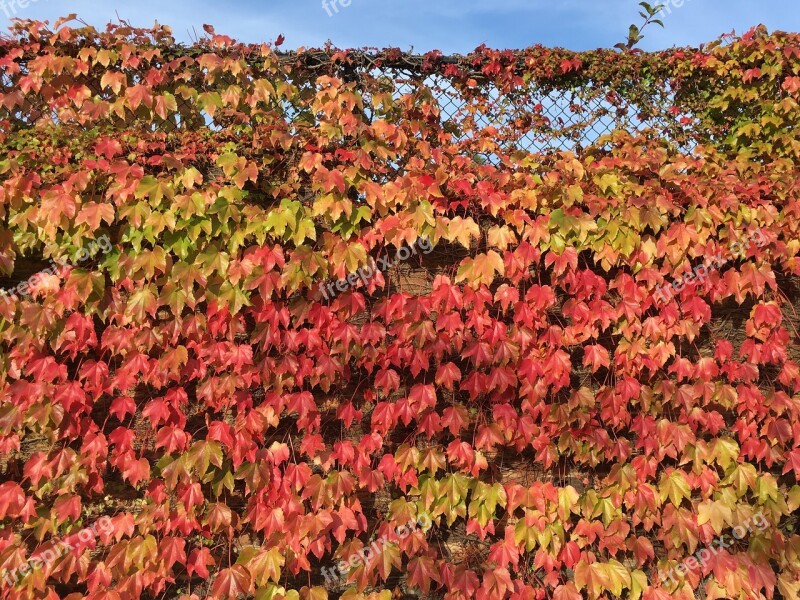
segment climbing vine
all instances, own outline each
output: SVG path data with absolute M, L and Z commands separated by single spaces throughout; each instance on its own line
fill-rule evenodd
M 758 29 L 702 47 L 655 53 L 604 51 L 581 53 L 535 47 L 515 53 L 480 48 L 465 58 L 326 50 L 279 53 L 274 45 L 245 46 L 214 32 L 190 48 L 178 46 L 166 26 L 149 31 L 116 24 L 105 30 L 26 21 L 0 47 L 0 267 L 12 292 L 0 297 L 0 592 L 4 598 L 323 598 L 582 599 L 799 598 L 800 539 L 795 531 L 800 498 L 800 378 L 796 311 L 800 294 L 800 36 Z M 665 129 L 621 127 L 573 151 L 527 151 L 519 145 L 520 133 L 546 124 L 541 110 L 512 102 L 524 89 L 574 89 L 588 84 L 608 112 L 636 104 L 642 118 L 658 116 Z M 425 77 L 442 76 L 469 106 L 457 119 L 442 119 L 443 105 Z M 761 524 L 722 548 L 713 542 L 748 523 Z M 374 71 L 389 67 L 419 74 L 401 84 Z M 706 547 L 710 555 L 694 568 L 675 569 Z M 506 111 L 492 123 L 479 117 L 490 110 Z M 655 98 L 669 98 L 667 110 L 656 115 Z M 389 269 L 374 268 L 378 260 L 398 256 Z M 490 86 L 512 100 L 500 108 Z M 372 559 L 346 562 L 371 546 Z M 718 268 L 696 269 L 722 253 Z

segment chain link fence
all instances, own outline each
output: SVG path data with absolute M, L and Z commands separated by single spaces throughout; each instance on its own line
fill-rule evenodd
M 467 143 L 481 133 L 494 132 L 504 152 L 545 153 L 564 150 L 575 151 L 594 144 L 603 136 L 617 129 L 633 132 L 652 130 L 657 135 L 673 139 L 677 145 L 688 145 L 686 131 L 674 106 L 674 93 L 666 79 L 644 87 L 630 81 L 619 87 L 614 82 L 579 79 L 554 81 L 520 81 L 518 85 L 501 86 L 477 68 L 469 85 L 448 73 L 447 65 L 464 65 L 464 57 L 439 57 L 436 68 L 425 66 L 422 57 L 400 54 L 392 61 L 376 60 L 376 54 L 359 53 L 356 60 L 345 65 L 335 64 L 330 51 L 300 55 L 289 53 L 282 55 L 288 81 L 307 90 L 310 96 L 317 88 L 321 76 L 336 76 L 352 84 L 364 100 L 365 117 L 371 121 L 369 97 L 380 92 L 390 92 L 395 101 L 400 103 L 426 96 L 434 100 L 442 127 L 456 143 Z M 240 114 L 214 106 L 215 99 L 224 89 L 224 78 L 208 89 L 208 97 L 186 99 L 173 89 L 176 105 L 172 111 L 168 105 L 155 110 L 146 124 L 150 129 L 171 132 L 203 128 L 219 131 L 242 119 Z M 45 95 L 19 94 L 18 102 L 14 102 L 15 92 L 25 72 L 25 61 L 20 61 L 21 72 L 13 76 L 3 70 L 1 79 L 6 109 L 0 108 L 0 129 L 33 127 L 48 123 L 57 124 L 76 117 L 76 110 L 48 103 Z M 98 72 L 90 71 L 70 81 L 56 81 L 70 87 L 81 102 L 114 104 L 115 95 Z M 315 118 L 309 105 L 284 104 L 277 109 L 290 126 L 313 123 Z M 124 73 L 126 90 L 143 82 L 143 72 Z M 118 129 L 123 124 L 122 115 L 111 110 L 108 117 Z M 192 76 L 202 80 L 202 73 L 195 64 L 186 70 L 196 69 Z M 258 61 L 247 61 L 247 66 L 258 73 Z M 494 157 L 488 153 L 484 158 L 492 162 Z M 159 111 L 164 118 L 154 118 Z

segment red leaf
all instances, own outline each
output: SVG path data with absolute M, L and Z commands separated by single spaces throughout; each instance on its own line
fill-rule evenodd
M 492 544 L 489 554 L 489 560 L 494 561 L 498 567 L 507 567 L 510 562 L 516 570 L 518 565 L 519 557 L 519 548 L 514 539 L 514 526 L 507 526 L 505 530 L 505 535 L 503 540 Z
M 185 540 L 177 537 L 168 536 L 163 538 L 159 544 L 159 556 L 165 563 L 167 569 L 171 569 L 176 562 L 182 565 L 186 565 Z
M 130 107 L 135 110 L 142 104 L 149 107 L 153 102 L 153 97 L 148 87 L 144 85 L 140 84 L 139 85 L 135 85 L 126 89 L 125 96 L 128 101 Z
M 607 368 L 610 366 L 610 359 L 608 350 L 600 345 L 591 345 L 584 347 L 583 366 L 592 366 L 592 372 L 595 373 L 602 367 Z
M 438 570 L 433 558 L 424 556 L 412 558 L 408 563 L 408 582 L 419 589 L 425 594 L 428 594 L 432 581 L 441 582 Z
M 205 579 L 209 577 L 209 572 L 207 567 L 215 565 L 215 561 L 211 555 L 209 548 L 205 547 L 192 550 L 188 558 L 188 562 L 186 564 L 187 571 L 190 576 L 196 574 Z
M 461 379 L 461 372 L 455 364 L 451 362 L 449 362 L 439 366 L 436 373 L 435 378 L 436 384 L 444 387 L 448 390 L 453 391 L 454 388 L 453 383 Z
M 553 600 L 582 600 L 582 595 L 571 581 L 563 585 L 560 585 L 553 591 Z
M 0 486 L 0 520 L 4 519 L 8 516 L 14 517 L 18 516 L 25 503 L 25 495 L 23 489 L 15 482 L 11 481 L 7 481 Z
M 136 410 L 136 405 L 134 399 L 126 396 L 118 397 L 113 400 L 109 409 L 110 414 L 114 415 L 119 421 L 123 421 L 126 415 L 131 414 L 135 414 Z
M 793 470 L 794 474 L 796 480 L 800 481 L 800 448 L 797 448 L 792 451 L 787 453 L 786 456 L 787 461 L 783 470 L 781 474 L 785 474 Z
M 213 597 L 219 599 L 235 599 L 241 594 L 247 594 L 251 586 L 251 576 L 248 570 L 242 565 L 234 565 L 233 567 L 220 570 L 214 581 L 211 592 Z
M 436 405 L 436 394 L 435 387 L 430 384 L 425 385 L 421 384 L 417 384 L 412 387 L 409 397 L 410 404 L 413 405 L 414 409 L 417 413 L 421 412 L 427 409 L 433 409 Z
M 95 151 L 99 156 L 103 156 L 110 159 L 122 153 L 122 145 L 118 140 L 105 137 L 98 141 L 95 146 Z
M 126 456 L 128 457 L 122 463 L 122 474 L 124 479 L 129 481 L 131 485 L 136 486 L 141 481 L 149 479 L 150 473 L 150 467 L 149 463 L 145 458 L 135 459 L 132 452 L 128 452 Z

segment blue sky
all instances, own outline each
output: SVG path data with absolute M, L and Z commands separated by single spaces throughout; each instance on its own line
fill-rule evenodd
M 483 43 L 496 48 L 521 48 L 537 43 L 580 50 L 612 46 L 624 39 L 629 23 L 639 22 L 637 0 L 350 0 L 350 5 L 328 12 L 322 8 L 322 0 L 241 0 L 234 2 L 199 0 L 3 0 L 0 4 L 0 25 L 7 27 L 10 16 L 52 20 L 74 12 L 94 26 L 101 26 L 118 15 L 136 25 L 149 26 L 155 21 L 172 26 L 176 37 L 182 41 L 190 41 L 192 28 L 202 33 L 202 23 L 212 23 L 217 31 L 247 42 L 271 41 L 281 33 L 286 36 L 285 48 L 322 46 L 329 38 L 337 47 L 396 46 L 406 50 L 425 51 L 438 48 L 447 53 L 465 53 Z M 683 5 L 672 9 L 665 19 L 666 29 L 651 28 L 640 46 L 645 49 L 659 49 L 677 45 L 697 45 L 734 30 L 741 33 L 753 25 L 763 23 L 773 30 L 800 31 L 800 12 L 795 0 L 684 0 Z

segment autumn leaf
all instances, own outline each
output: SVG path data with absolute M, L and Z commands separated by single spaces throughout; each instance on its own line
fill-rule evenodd
M 456 277 L 456 283 L 465 282 L 469 283 L 473 287 L 478 287 L 481 285 L 490 285 L 494 280 L 498 274 L 503 275 L 505 271 L 503 259 L 497 252 L 490 250 L 485 254 L 481 254 L 473 259 L 465 259 L 459 268 Z
M 258 551 L 246 562 L 249 572 L 252 573 L 254 582 L 260 586 L 265 586 L 270 581 L 277 583 L 280 581 L 281 569 L 285 563 L 285 559 L 278 548 L 269 548 Z
M 110 88 L 114 94 L 119 94 L 122 87 L 126 82 L 126 78 L 123 73 L 119 72 L 106 71 L 101 78 L 100 84 L 102 88 Z
M 621 596 L 622 589 L 631 587 L 631 574 L 619 561 L 612 560 L 606 563 L 595 562 L 591 564 L 582 561 L 575 567 L 575 584 L 580 589 L 586 588 L 590 598 L 596 599 L 605 591 L 609 591 L 616 596 Z
M 476 222 L 470 217 L 464 218 L 457 216 L 451 219 L 448 224 L 446 238 L 449 241 L 457 241 L 459 244 L 468 249 L 471 247 L 471 240 L 480 238 L 480 229 Z
M 662 502 L 669 498 L 671 502 L 675 507 L 679 506 L 684 498 L 689 498 L 691 494 L 688 484 L 684 475 L 681 471 L 673 469 L 670 474 L 664 474 L 659 485 L 659 490 Z
M 724 528 L 732 522 L 733 514 L 731 508 L 722 501 L 713 501 L 707 500 L 697 505 L 698 519 L 698 525 L 702 525 L 706 523 L 711 523 L 715 533 L 720 534 Z
M 150 463 L 144 458 L 136 459 L 131 457 L 123 463 L 122 472 L 123 478 L 131 483 L 131 485 L 136 486 L 139 482 L 148 480 L 150 475 Z
M 400 549 L 394 544 L 385 544 L 382 549 L 378 559 L 376 562 L 379 575 L 383 581 L 386 581 L 389 577 L 393 568 L 401 569 L 401 560 Z
M 149 106 L 152 104 L 153 99 L 152 94 L 148 87 L 141 84 L 128 87 L 125 92 L 125 96 L 132 110 L 136 110 L 140 105 Z
M 441 581 L 438 570 L 432 558 L 428 557 L 415 557 L 410 560 L 408 564 L 408 583 L 415 586 L 425 594 L 428 594 L 433 581 L 440 583 Z
M 572 582 L 568 582 L 567 584 L 556 587 L 553 593 L 554 600 L 581 600 L 582 596 L 578 590 Z
M 251 575 L 243 565 L 234 565 L 233 567 L 220 570 L 214 580 L 211 591 L 215 598 L 237 599 L 240 594 L 248 594 L 251 587 Z
M 591 366 L 593 374 L 595 373 L 601 368 L 608 368 L 610 365 L 610 358 L 608 350 L 598 344 L 586 346 L 584 350 L 583 366 Z

